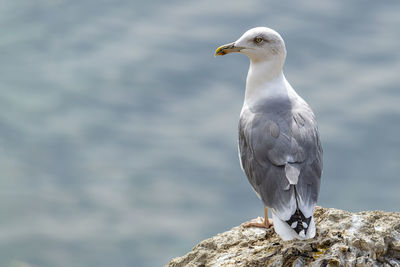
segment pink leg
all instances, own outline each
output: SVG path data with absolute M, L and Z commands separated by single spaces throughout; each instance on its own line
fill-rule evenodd
M 265 228 L 267 229 L 273 225 L 273 223 L 272 219 L 269 219 L 268 216 L 268 209 L 266 208 L 264 208 L 265 215 L 264 219 L 262 223 L 254 222 L 247 222 L 242 225 L 245 227 L 252 227 Z

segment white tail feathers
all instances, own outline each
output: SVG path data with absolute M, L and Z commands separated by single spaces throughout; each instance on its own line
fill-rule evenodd
M 275 232 L 280 236 L 282 240 L 286 241 L 290 240 L 297 239 L 303 240 L 312 238 L 315 236 L 316 230 L 313 216 L 310 221 L 310 226 L 309 224 L 307 232 L 306 234 L 304 229 L 297 234 L 295 230 L 286 222 L 282 220 L 272 211 L 272 216 Z M 294 228 L 297 226 L 293 224 Z M 306 228 L 306 225 L 304 225 L 304 228 Z M 304 221 L 303 224 L 305 224 Z

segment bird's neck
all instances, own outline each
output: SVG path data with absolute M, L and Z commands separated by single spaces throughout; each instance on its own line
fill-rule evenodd
M 288 90 L 292 89 L 285 78 L 282 70 L 283 64 L 275 61 L 266 61 L 260 62 L 250 61 L 250 65 L 247 77 L 246 84 L 245 102 L 249 104 L 258 100 L 264 97 L 272 97 L 281 95 L 284 96 L 289 94 Z

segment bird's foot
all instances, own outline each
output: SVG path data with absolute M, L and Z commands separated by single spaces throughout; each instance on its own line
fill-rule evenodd
M 267 229 L 273 226 L 273 220 L 269 218 L 266 219 L 259 217 L 256 219 L 252 220 L 248 222 L 243 223 L 242 226 L 247 228 L 250 227 L 264 228 Z

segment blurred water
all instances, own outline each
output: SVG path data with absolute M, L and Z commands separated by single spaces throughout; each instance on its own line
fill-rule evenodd
M 324 147 L 324 172 L 319 205 L 355 211 L 377 209 L 399 212 L 400 106 L 399 84 L 400 80 L 400 3 L 396 1 L 336 1 L 332 2 L 306 1 L 296 8 L 288 1 L 168 1 L 89 0 L 83 1 L 51 0 L 4 1 L 0 7 L 1 36 L 0 41 L 0 163 L 2 171 L 0 201 L 0 266 L 161 266 L 171 258 L 184 254 L 199 241 L 262 214 L 262 205 L 253 192 L 239 166 L 236 144 L 238 118 L 242 103 L 248 60 L 243 56 L 236 55 L 213 59 L 213 51 L 218 45 L 236 40 L 246 29 L 264 24 L 278 30 L 286 41 L 288 55 L 285 73 L 292 85 L 312 106 L 317 116 Z

